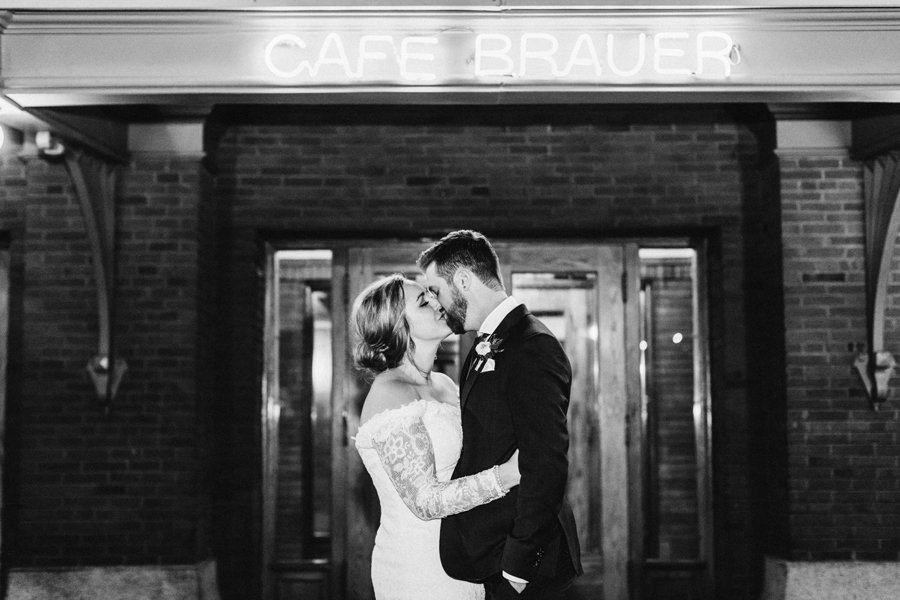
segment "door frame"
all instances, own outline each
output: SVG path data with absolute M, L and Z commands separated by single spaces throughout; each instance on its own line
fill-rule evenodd
M 641 410 L 639 364 L 639 330 L 630 330 L 638 327 L 640 282 L 638 247 L 693 247 L 698 253 L 698 296 L 703 311 L 707 291 L 705 245 L 688 236 L 570 237 L 553 236 L 517 237 L 492 236 L 492 241 L 498 249 L 523 244 L 618 246 L 629 249 L 623 251 L 621 292 L 623 309 L 622 358 L 617 376 L 624 382 L 626 400 L 623 414 L 611 416 L 621 421 L 627 473 L 624 514 L 627 520 L 623 552 L 621 539 L 610 545 L 610 558 L 615 550 L 620 554 L 611 562 L 604 558 L 604 573 L 615 572 L 617 576 L 604 583 L 604 600 L 638 600 L 643 558 L 642 530 L 643 482 Z M 266 242 L 265 352 L 277 350 L 277 340 L 271 339 L 273 307 L 276 298 L 271 297 L 275 251 L 298 249 L 330 249 L 333 253 L 332 271 L 333 293 L 333 362 L 332 449 L 343 449 L 332 453 L 330 597 L 339 600 L 348 599 L 348 536 L 352 532 L 347 520 L 348 475 L 351 434 L 358 426 L 358 416 L 351 406 L 361 392 L 346 355 L 350 306 L 350 248 L 382 247 L 386 244 L 413 245 L 422 249 L 438 238 L 360 237 L 312 237 L 299 236 Z M 262 457 L 262 536 L 260 552 L 264 591 L 271 591 L 272 583 L 269 569 L 274 539 L 273 511 L 266 494 L 271 489 L 272 455 L 264 450 L 271 437 L 273 400 L 277 399 L 277 379 L 264 360 L 261 425 Z M 711 493 L 711 421 L 708 352 L 707 348 L 701 354 L 705 361 L 706 385 L 706 444 L 703 448 L 710 470 L 704 484 Z M 704 546 L 710 566 L 708 573 L 712 580 L 712 518 L 705 522 Z M 708 335 L 705 311 L 697 322 L 703 334 Z M 503 269 L 504 281 L 509 282 L 509 269 Z M 415 264 L 416 255 L 410 255 L 410 266 Z

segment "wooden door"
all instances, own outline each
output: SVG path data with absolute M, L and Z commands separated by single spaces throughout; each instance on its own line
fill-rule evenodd
M 712 578 L 708 376 L 702 274 L 695 255 L 685 264 L 684 251 L 638 249 L 636 243 L 602 244 L 529 241 L 496 241 L 506 288 L 557 333 L 573 365 L 573 385 L 569 412 L 570 452 L 569 501 L 575 513 L 586 573 L 578 581 L 570 597 L 615 600 L 666 597 L 709 598 Z M 272 600 L 298 597 L 371 600 L 370 558 L 379 518 L 378 499 L 352 442 L 368 385 L 350 365 L 349 311 L 356 296 L 368 283 L 394 272 L 420 277 L 414 262 L 424 242 L 324 242 L 270 256 L 266 328 L 266 392 L 263 415 L 263 597 Z M 679 432 L 693 418 L 696 475 L 672 477 L 672 468 L 655 456 L 671 436 L 661 435 L 659 423 L 673 424 L 677 417 Z M 473 335 L 450 336 L 439 350 L 436 368 L 455 379 Z M 668 501 L 673 488 L 682 493 L 692 485 L 697 488 L 692 502 L 696 533 L 666 517 L 683 515 L 685 507 Z M 659 370 L 672 363 L 665 351 L 684 353 L 678 369 L 695 371 L 686 388 L 674 390 Z M 309 382 L 327 373 L 312 365 L 328 363 L 331 384 L 309 392 Z M 0 342 L 5 328 L 5 289 L 0 285 Z M 676 342 L 670 327 L 684 333 L 691 346 L 661 347 Z M 0 284 L 8 264 L 8 254 L 0 257 Z M 679 279 L 689 266 L 691 286 Z M 314 353 L 309 352 L 310 335 L 315 336 Z M 4 349 L 0 346 L 0 382 Z M 307 420 L 313 410 L 317 426 Z
M 636 357 L 637 315 L 628 302 L 628 286 L 637 286 L 635 268 L 637 247 L 632 245 L 566 244 L 504 243 L 497 246 L 508 291 L 521 301 L 557 335 L 565 349 L 573 368 L 573 381 L 568 416 L 570 437 L 568 498 L 576 517 L 585 575 L 577 580 L 572 598 L 628 599 L 628 570 L 631 533 L 630 507 L 634 503 L 633 470 L 638 463 L 628 448 L 630 416 L 640 408 L 635 390 L 639 387 Z
M 368 383 L 349 364 L 353 332 L 347 331 L 344 356 L 347 387 L 343 399 L 338 399 L 339 406 L 335 408 L 344 416 L 348 438 L 345 445 L 344 462 L 346 489 L 346 598 L 356 600 L 374 600 L 371 579 L 371 555 L 380 514 L 378 500 L 374 488 L 358 454 L 352 439 L 359 427 L 359 418 L 363 401 L 368 390 Z M 424 248 L 424 244 L 404 243 L 388 241 L 377 246 L 353 247 L 348 249 L 347 310 L 348 315 L 356 297 L 366 286 L 380 278 L 395 273 L 402 273 L 413 279 L 417 277 L 416 257 Z
M 629 502 L 634 502 L 629 471 L 637 464 L 627 448 L 629 413 L 639 407 L 637 387 L 636 343 L 628 343 L 629 335 L 637 340 L 637 312 L 630 309 L 626 291 L 633 282 L 637 290 L 636 270 L 625 267 L 637 257 L 636 245 L 567 244 L 530 241 L 496 243 L 506 287 L 559 335 L 573 364 L 573 389 L 569 415 L 570 441 L 570 478 L 568 496 L 576 514 L 586 570 L 572 596 L 627 600 L 630 538 Z M 346 526 L 346 597 L 361 600 L 373 599 L 370 576 L 371 555 L 379 514 L 377 497 L 351 440 L 344 446 L 343 461 L 346 485 L 344 513 Z M 390 243 L 348 249 L 348 306 L 365 286 L 382 276 L 397 272 L 416 278 L 415 260 L 424 244 Z M 336 414 L 344 413 L 348 440 L 358 429 L 361 404 L 368 385 L 357 376 L 348 376 L 343 398 L 337 401 Z M 468 348 L 468 337 L 450 336 L 440 356 L 445 356 L 441 369 L 453 377 Z

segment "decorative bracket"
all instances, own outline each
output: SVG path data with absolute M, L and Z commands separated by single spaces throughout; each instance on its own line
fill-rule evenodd
M 875 410 L 878 410 L 880 403 L 886 401 L 888 390 L 888 384 L 894 373 L 896 362 L 891 353 L 886 351 L 875 352 L 874 361 L 867 352 L 860 353 L 855 360 L 854 365 L 862 380 Z
M 89 360 L 86 368 L 92 379 L 99 399 L 105 410 L 109 409 L 127 365 L 124 360 L 116 358 L 112 330 L 115 284 L 115 225 L 114 200 L 116 171 L 114 166 L 90 156 L 81 150 L 64 147 L 56 153 L 62 154 L 77 196 L 81 205 L 92 254 L 98 298 L 98 354 Z
M 864 383 L 873 409 L 878 410 L 880 404 L 887 400 L 890 380 L 894 372 L 896 362 L 890 352 L 884 349 L 884 334 L 887 291 L 890 276 L 893 251 L 900 226 L 900 204 L 897 199 L 900 194 L 900 153 L 892 152 L 866 163 L 864 175 L 865 212 L 866 323 L 867 327 L 867 349 L 856 358 L 854 365 Z

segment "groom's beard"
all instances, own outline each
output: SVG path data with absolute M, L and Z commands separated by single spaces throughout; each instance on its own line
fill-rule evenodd
M 464 334 L 466 330 L 464 325 L 468 304 L 467 300 L 455 289 L 451 289 L 451 296 L 452 300 L 451 304 L 445 311 L 445 321 L 452 332 L 459 335 Z

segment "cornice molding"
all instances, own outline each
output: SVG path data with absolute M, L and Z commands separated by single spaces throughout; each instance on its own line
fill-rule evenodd
M 584 6 L 560 7 L 479 7 L 457 6 L 445 8 L 404 6 L 389 10 L 366 7 L 313 8 L 289 10 L 170 10 L 147 11 L 123 10 L 56 10 L 52 11 L 8 10 L 0 12 L 0 27 L 5 35 L 32 34 L 69 34 L 92 35 L 103 33 L 133 33 L 167 31 L 175 33 L 240 31 L 271 31 L 273 27 L 284 30 L 302 26 L 310 19 L 399 18 L 436 18 L 461 17 L 475 19 L 562 18 L 623 20 L 625 24 L 658 23 L 677 18 L 708 19 L 725 23 L 734 31 L 760 26 L 772 31 L 806 32 L 871 31 L 900 31 L 900 6 L 889 7 L 780 8 L 762 9 L 723 7 L 699 7 L 688 10 L 670 8 L 635 8 Z
M 596 0 L 568 0 L 564 3 L 552 3 L 547 0 L 455 0 L 451 2 L 419 0 L 392 0 L 388 3 L 377 3 L 372 0 L 343 0 L 328 4 L 320 0 L 0 0 L 0 8 L 42 10 L 234 10 L 245 11 L 338 9 L 342 10 L 373 9 L 387 11 L 408 8 L 430 10 L 468 8 L 488 10 L 499 10 L 555 7 L 567 9 L 631 9 L 644 10 L 671 9 L 683 11 L 706 10 L 711 8 L 776 9 L 845 8 L 850 5 L 860 8 L 887 8 L 896 7 L 895 0 L 639 0 L 618 0 L 614 2 L 600 3 Z

